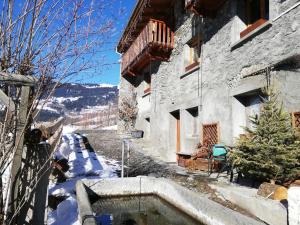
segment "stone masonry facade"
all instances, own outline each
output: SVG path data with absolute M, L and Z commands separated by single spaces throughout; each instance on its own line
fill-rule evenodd
M 120 89 L 120 99 L 126 96 L 130 96 L 132 91 L 136 92 L 138 105 L 138 115 L 135 125 L 135 129 L 144 131 L 144 141 L 148 146 L 145 151 L 165 161 L 176 162 L 176 152 L 193 153 L 196 149 L 197 144 L 203 142 L 203 124 L 218 124 L 218 142 L 228 145 L 233 145 L 237 137 L 244 132 L 241 126 L 250 126 L 247 121 L 249 116 L 259 112 L 261 95 L 263 95 L 261 88 L 272 86 L 278 91 L 285 108 L 289 112 L 300 112 L 300 3 L 296 0 L 268 0 L 269 17 L 268 21 L 241 39 L 239 34 L 247 27 L 239 15 L 243 7 L 239 5 L 242 0 L 227 0 L 219 10 L 214 18 L 203 18 L 184 9 L 184 1 L 175 1 L 173 8 L 174 18 L 174 48 L 168 61 L 162 62 L 152 62 L 137 79 L 140 79 L 139 86 L 134 86 L 121 76 Z M 188 43 L 195 35 L 201 42 L 201 49 L 199 57 L 199 65 L 186 72 L 184 62 Z M 151 76 L 151 93 L 144 94 L 145 87 L 143 75 L 148 72 Z M 119 130 L 122 131 L 122 121 L 119 121 Z

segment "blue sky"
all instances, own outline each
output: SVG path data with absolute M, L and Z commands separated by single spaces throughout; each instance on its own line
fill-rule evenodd
M 115 4 L 116 11 L 119 11 L 120 7 L 124 8 L 124 13 L 116 22 L 115 26 L 116 30 L 116 34 L 111 38 L 113 39 L 108 41 L 107 49 L 105 53 L 106 60 L 109 65 L 97 73 L 93 72 L 93 76 L 89 79 L 84 79 L 84 83 L 108 83 L 117 85 L 119 83 L 120 71 L 120 67 L 118 63 L 120 56 L 115 51 L 117 43 L 119 40 L 124 28 L 126 25 L 130 16 L 135 5 L 137 0 L 117 0 Z M 87 78 L 89 76 L 83 75 Z M 89 72 L 84 72 L 87 73 Z

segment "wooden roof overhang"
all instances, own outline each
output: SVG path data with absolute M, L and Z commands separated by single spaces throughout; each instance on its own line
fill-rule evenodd
M 205 17 L 215 17 L 217 12 L 222 6 L 226 1 L 227 0 L 186 0 L 186 9 L 190 10 L 191 11 L 197 15 Z
M 156 19 L 167 22 L 171 20 L 170 14 L 173 4 L 175 0 L 138 0 L 134 10 L 124 31 L 121 37 L 117 46 L 117 52 L 122 53 L 126 52 L 145 26 L 146 26 L 150 19 Z M 171 24 L 168 25 L 171 26 Z

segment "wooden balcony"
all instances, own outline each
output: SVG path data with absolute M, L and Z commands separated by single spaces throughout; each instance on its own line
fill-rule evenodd
M 227 0 L 185 0 L 185 8 L 189 10 L 197 15 L 199 15 L 205 17 L 215 17 L 218 11 L 226 1 Z
M 157 20 L 151 19 L 133 42 L 126 52 L 122 55 L 121 72 L 122 76 L 137 76 L 142 69 L 149 65 L 151 61 L 163 61 L 168 60 L 169 57 L 174 45 L 174 33 L 164 22 Z

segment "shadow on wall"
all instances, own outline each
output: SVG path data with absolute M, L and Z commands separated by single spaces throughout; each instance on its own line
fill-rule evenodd
M 149 75 L 155 74 L 157 73 L 161 64 L 161 61 L 151 61 L 151 63 L 144 69 L 137 74 L 133 75 L 133 74 L 131 75 L 121 76 L 126 80 L 132 85 L 136 88 L 137 87 L 144 81 L 145 74 L 151 74 Z

